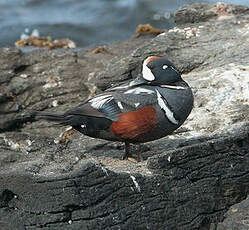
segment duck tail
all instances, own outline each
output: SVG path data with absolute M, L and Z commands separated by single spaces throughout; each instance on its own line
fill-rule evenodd
M 34 116 L 35 120 L 45 120 L 54 122 L 59 123 L 63 125 L 63 124 L 67 124 L 67 116 L 63 115 L 65 114 L 61 114 L 46 112 L 42 112 L 39 111 L 35 112 Z

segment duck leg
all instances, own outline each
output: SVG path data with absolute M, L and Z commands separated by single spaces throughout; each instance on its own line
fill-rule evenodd
M 138 144 L 137 157 L 137 162 L 141 162 L 143 160 L 142 155 L 142 148 L 140 144 Z
M 127 160 L 130 156 L 131 157 L 130 147 L 130 143 L 129 142 L 125 142 L 125 152 L 122 158 L 123 160 Z
M 141 146 L 139 143 L 137 153 L 137 158 L 132 157 L 131 151 L 130 144 L 129 142 L 125 142 L 125 152 L 122 158 L 124 160 L 128 160 L 133 162 L 137 162 L 135 163 L 142 161 L 142 151 Z

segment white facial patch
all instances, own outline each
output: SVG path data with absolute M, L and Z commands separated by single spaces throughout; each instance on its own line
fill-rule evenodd
M 140 87 L 139 87 L 132 89 L 128 90 L 125 92 L 123 93 L 126 94 L 154 94 L 154 91 L 152 90 L 147 89 Z
M 147 66 L 148 59 L 152 58 L 150 57 L 149 57 L 145 59 L 143 63 L 142 72 L 142 77 L 147 80 L 149 81 L 153 81 L 155 78 L 153 74 L 149 68 Z
M 80 128 L 86 128 L 86 125 L 84 124 L 80 126 L 82 127 Z
M 99 96 L 89 100 L 89 103 L 90 101 L 92 107 L 96 109 L 100 109 L 104 104 L 110 102 L 113 98 L 113 96 L 111 95 L 101 95 L 103 96 Z
M 162 67 L 164 70 L 168 68 L 168 66 L 167 65 L 163 65 L 163 67 Z
M 123 110 L 123 106 L 121 102 L 119 101 L 118 100 L 117 104 L 120 109 Z
M 180 123 L 175 119 L 174 114 L 168 107 L 164 101 L 163 97 L 162 96 L 159 92 L 160 91 L 156 90 L 158 103 L 161 109 L 164 111 L 166 116 L 170 122 L 176 125 Z

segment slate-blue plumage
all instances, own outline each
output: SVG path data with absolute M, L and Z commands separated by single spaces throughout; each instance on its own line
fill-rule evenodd
M 44 113 L 38 113 L 36 118 L 43 119 L 57 122 L 63 125 L 68 125 L 72 127 L 85 135 L 98 138 L 114 141 L 121 141 L 126 143 L 126 152 L 123 158 L 127 158 L 130 154 L 129 149 L 129 143 L 142 143 L 155 140 L 170 134 L 176 129 L 181 126 L 188 116 L 192 109 L 193 105 L 193 95 L 190 87 L 181 77 L 180 73 L 174 65 L 164 57 L 156 56 L 152 56 L 144 59 L 142 72 L 136 79 L 120 86 L 109 89 L 93 98 L 62 114 Z

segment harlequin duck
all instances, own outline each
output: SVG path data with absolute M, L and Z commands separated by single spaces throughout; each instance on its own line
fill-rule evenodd
M 142 72 L 137 78 L 127 83 L 107 90 L 102 93 L 63 113 L 59 114 L 41 112 L 37 114 L 36 118 L 57 122 L 62 125 L 67 125 L 87 136 L 113 141 L 120 141 L 125 143 L 125 153 L 122 159 L 127 159 L 130 155 L 130 143 L 138 144 L 159 139 L 168 135 L 181 126 L 191 112 L 193 105 L 193 96 L 190 86 L 182 79 L 178 70 L 170 61 L 163 57 L 159 56 L 150 56 L 143 61 Z M 138 160 L 142 159 L 140 150 L 138 156 Z

